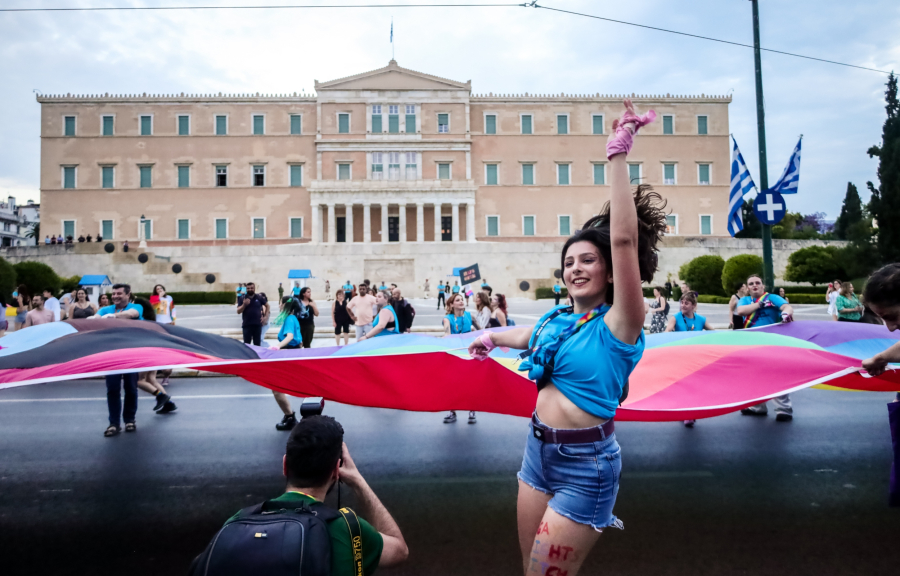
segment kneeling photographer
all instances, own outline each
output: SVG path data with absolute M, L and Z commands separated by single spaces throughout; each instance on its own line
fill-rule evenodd
M 378 567 L 387 567 L 406 561 L 408 548 L 397 524 L 357 469 L 343 440 L 343 427 L 329 416 L 314 415 L 301 419 L 290 433 L 283 459 L 283 472 L 287 482 L 285 493 L 276 498 L 242 510 L 228 520 L 203 553 L 194 560 L 190 573 L 216 575 L 251 575 L 267 576 L 285 574 L 352 576 L 373 574 Z M 362 516 L 347 507 L 338 511 L 323 505 L 324 498 L 340 481 L 354 491 Z

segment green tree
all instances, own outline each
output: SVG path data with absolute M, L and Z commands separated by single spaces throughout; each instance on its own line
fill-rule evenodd
M 0 259 L 0 292 L 8 305 L 12 302 L 12 293 L 15 289 L 17 285 L 17 276 L 14 266 L 1 257 Z
M 761 275 L 763 272 L 763 261 L 761 257 L 750 254 L 741 254 L 732 257 L 727 260 L 722 270 L 721 280 L 723 288 L 726 294 L 733 294 L 746 280 L 751 274 Z
M 840 250 L 834 246 L 810 246 L 798 250 L 790 254 L 784 277 L 786 281 L 797 282 L 808 282 L 814 285 L 827 283 L 835 278 L 846 278 L 846 272 L 839 262 L 839 256 Z
M 52 268 L 40 262 L 27 261 L 14 264 L 13 266 L 15 270 L 18 284 L 24 284 L 31 295 L 41 294 L 44 289 L 50 288 L 54 295 L 58 295 L 62 282 L 60 278 Z
M 847 278 L 857 278 L 867 276 L 882 264 L 876 241 L 876 236 L 871 217 L 864 209 L 862 218 L 848 227 L 846 231 L 846 236 L 849 241 L 848 245 L 839 251 L 835 258 L 837 263 L 845 270 Z
M 880 185 L 877 189 L 871 181 L 866 183 L 872 194 L 869 206 L 871 213 L 878 225 L 877 244 L 879 254 L 884 262 L 900 262 L 900 101 L 898 101 L 898 87 L 896 75 L 890 73 L 885 94 L 887 118 L 883 126 L 882 145 L 869 147 L 868 156 L 879 158 L 878 175 Z
M 743 230 L 737 233 L 734 237 L 741 238 L 762 238 L 762 225 L 756 217 L 753 211 L 753 202 L 747 199 L 742 206 L 742 212 Z
M 724 295 L 722 288 L 722 270 L 725 264 L 724 259 L 717 255 L 702 255 L 682 265 L 679 271 L 679 278 L 689 284 L 691 288 L 700 294 L 713 295 Z
M 852 225 L 862 221 L 863 217 L 863 208 L 861 199 L 856 186 L 852 183 L 848 182 L 847 189 L 839 217 L 835 220 L 834 231 L 835 237 L 842 240 L 848 240 L 848 230 Z

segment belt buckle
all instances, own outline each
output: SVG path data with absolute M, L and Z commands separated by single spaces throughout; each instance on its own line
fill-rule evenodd
M 541 441 L 546 441 L 545 436 L 545 430 L 539 427 L 535 426 L 533 426 L 532 432 L 534 437 L 537 439 Z

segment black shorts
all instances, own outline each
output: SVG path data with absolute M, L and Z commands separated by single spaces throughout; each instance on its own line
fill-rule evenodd
M 350 324 L 348 323 L 344 323 L 346 324 L 337 324 L 335 328 L 335 335 L 339 335 L 343 332 L 345 334 L 349 334 L 349 330 Z

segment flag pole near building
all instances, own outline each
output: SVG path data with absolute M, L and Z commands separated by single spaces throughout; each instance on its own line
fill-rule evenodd
M 767 164 L 765 126 L 765 118 L 762 79 L 760 41 L 758 0 L 751 0 L 752 6 L 756 92 L 758 132 L 759 165 L 759 180 L 760 190 L 764 191 L 768 189 Z M 772 249 L 772 225 L 762 224 L 762 243 L 764 267 L 763 278 L 767 291 L 771 293 L 774 289 L 774 271 Z

